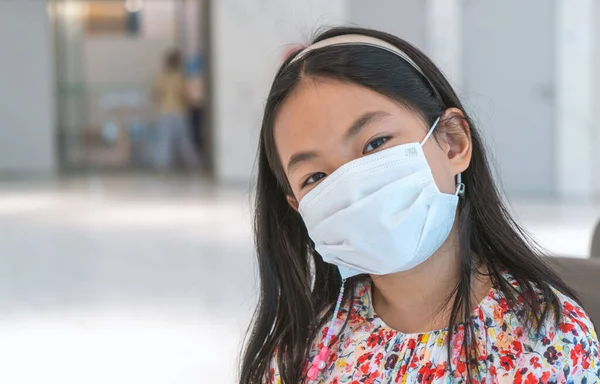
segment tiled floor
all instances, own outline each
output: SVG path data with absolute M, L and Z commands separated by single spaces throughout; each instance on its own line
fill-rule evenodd
M 256 288 L 250 227 L 250 196 L 246 190 L 215 187 L 202 179 L 133 177 L 122 176 L 107 178 L 80 178 L 50 182 L 0 182 L 0 363 L 0 383 L 89 384 L 149 384 L 234 383 L 238 349 L 255 301 Z M 586 256 L 592 227 L 600 212 L 600 205 L 515 204 L 514 209 L 527 228 L 552 252 L 579 257 Z

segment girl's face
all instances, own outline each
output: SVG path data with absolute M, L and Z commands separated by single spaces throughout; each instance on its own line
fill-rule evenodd
M 283 103 L 275 121 L 274 134 L 279 157 L 293 193 L 288 199 L 296 209 L 300 200 L 325 178 L 347 162 L 397 145 L 422 141 L 430 127 L 419 114 L 396 102 L 376 92 L 361 86 L 329 79 L 306 78 Z M 437 140 L 430 136 L 423 149 L 437 185 L 441 192 L 451 194 L 455 192 L 455 176 L 466 169 L 470 160 L 471 150 L 468 124 L 460 110 L 453 108 L 446 111 L 435 131 Z

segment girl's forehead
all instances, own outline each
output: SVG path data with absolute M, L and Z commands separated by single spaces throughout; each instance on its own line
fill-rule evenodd
M 304 79 L 283 102 L 275 118 L 274 125 L 274 135 L 278 147 L 284 145 L 283 140 L 288 140 L 305 135 L 334 133 L 338 127 L 347 127 L 359 116 L 371 111 L 383 111 L 394 115 L 403 114 L 413 114 L 407 108 L 385 96 L 370 89 L 353 83 L 329 79 L 316 78 L 318 79 Z

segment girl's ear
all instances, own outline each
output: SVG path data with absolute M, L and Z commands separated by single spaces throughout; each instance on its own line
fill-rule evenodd
M 447 154 L 451 167 L 452 171 L 455 175 L 465 171 L 469 166 L 472 155 L 472 145 L 469 124 L 463 112 L 457 108 L 449 108 L 443 113 L 441 120 L 444 121 L 444 135 L 447 145 Z
M 287 195 L 287 200 L 290 206 L 297 212 L 298 212 L 299 203 L 298 202 L 294 196 Z

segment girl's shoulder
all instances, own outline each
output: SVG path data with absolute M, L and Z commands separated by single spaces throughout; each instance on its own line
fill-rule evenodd
M 558 299 L 561 318 L 556 319 L 554 315 L 554 308 L 549 308 L 549 315 L 540 329 L 555 335 L 561 335 L 565 332 L 569 332 L 574 329 L 576 333 L 586 334 L 597 341 L 597 334 L 592 320 L 577 301 L 551 286 L 552 291 Z M 504 293 L 497 289 L 493 289 L 495 299 L 493 304 L 501 306 L 505 309 L 512 307 L 515 309 L 508 301 Z M 521 291 L 517 282 L 510 274 L 503 274 L 506 281 L 516 289 L 517 295 L 516 302 L 522 301 Z M 540 290 L 535 289 L 540 306 L 540 310 L 544 310 L 548 301 Z
M 540 305 L 540 310 L 548 309 L 548 315 L 540 326 L 538 334 L 534 338 L 546 345 L 553 344 L 562 344 L 571 342 L 571 345 L 578 340 L 586 339 L 586 343 L 598 345 L 598 340 L 593 321 L 577 301 L 551 286 L 552 291 L 558 299 L 558 311 L 553 308 L 546 307 L 548 301 L 540 291 L 536 289 Z M 512 306 L 507 301 L 503 293 L 498 290 L 495 290 L 496 298 L 495 303 L 504 308 Z M 515 321 L 517 308 L 511 307 L 515 311 L 507 310 L 503 321 L 515 324 L 520 324 Z M 517 289 L 518 295 L 520 295 L 520 290 L 515 280 L 509 275 L 505 275 L 506 280 Z M 561 315 L 558 319 L 554 316 L 557 313 Z M 523 297 L 517 297 L 517 301 L 521 301 Z M 533 337 L 531 330 L 527 336 Z
M 539 326 L 531 325 L 534 321 L 525 321 L 530 315 L 518 304 L 524 301 L 518 284 L 510 275 L 504 274 L 506 281 L 515 288 L 516 297 L 510 300 L 500 288 L 493 288 L 480 307 L 479 316 L 473 319 L 476 326 L 475 335 L 481 356 L 486 356 L 483 371 L 503 382 L 523 383 L 528 382 L 586 382 L 600 382 L 600 367 L 599 344 L 593 322 L 581 306 L 575 300 L 555 289 L 551 289 L 557 298 L 559 308 L 547 307 L 548 300 L 540 291 L 536 289 L 541 311 L 548 310 L 548 315 Z M 561 314 L 558 319 L 555 314 Z
M 580 305 L 573 299 L 554 289 L 559 300 L 561 317 L 556 319 L 552 311 L 540 328 L 540 332 L 534 336 L 525 334 L 520 337 L 518 331 L 510 346 L 515 352 L 514 368 L 509 366 L 514 382 L 526 382 L 530 379 L 539 378 L 544 382 L 555 380 L 555 382 L 600 382 L 600 366 L 599 343 L 593 322 Z
M 552 317 L 552 323 L 544 325 L 547 330 L 544 341 L 542 338 L 542 343 L 550 341 L 551 344 L 562 347 L 564 351 L 563 355 L 569 354 L 572 359 L 576 357 L 582 357 L 593 358 L 597 366 L 596 368 L 600 370 L 599 343 L 595 327 L 593 322 L 586 312 L 576 301 L 560 292 L 555 289 L 555 293 L 559 299 L 561 318 L 557 321 Z M 584 350 L 588 351 L 585 356 L 578 356 Z

